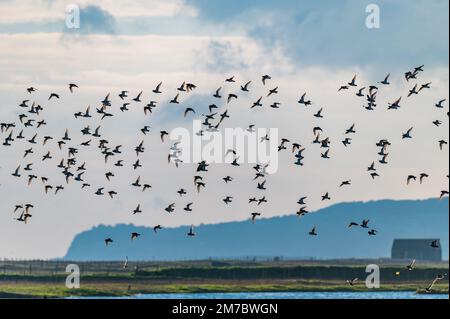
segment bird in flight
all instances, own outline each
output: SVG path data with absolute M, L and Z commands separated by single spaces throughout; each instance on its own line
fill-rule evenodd
M 430 246 L 433 248 L 440 248 L 440 242 L 439 240 L 436 240 L 432 241 L 432 242 Z
M 366 228 L 367 230 L 368 226 L 368 225 L 370 221 L 371 220 L 363 220 L 362 224 L 361 225 L 362 228 Z
M 415 258 L 413 261 L 412 259 L 412 262 L 408 265 L 406 267 L 407 270 L 410 271 L 414 270 L 416 262 Z
M 352 82 L 350 82 L 347 84 L 351 87 L 357 87 L 356 80 L 357 76 L 355 75 L 351 81 Z
M 383 81 L 380 82 L 381 84 L 386 85 L 390 85 L 389 79 L 391 75 L 392 74 L 388 74 Z
M 440 281 L 444 280 L 447 275 L 448 274 L 445 274 L 441 275 L 437 275 L 433 281 L 425 290 L 428 293 L 432 293 L 433 291 L 434 286 Z
M 438 108 L 442 108 L 440 109 L 444 108 L 444 105 L 443 105 L 446 101 L 446 99 L 442 99 L 444 100 L 440 100 L 438 103 L 437 102 L 435 106 Z
M 261 216 L 261 214 L 259 213 L 252 213 L 251 216 L 251 220 L 254 225 L 255 223 L 257 218 Z
M 348 285 L 352 286 L 352 287 L 356 285 L 359 279 L 357 278 L 353 278 L 355 279 L 349 280 L 346 281 Z
M 49 101 L 53 99 L 60 99 L 60 96 L 56 93 L 51 93 L 48 99 Z
M 413 175 L 409 175 L 407 179 L 407 185 L 410 185 L 411 181 L 416 181 L 417 179 L 417 177 Z
M 77 88 L 77 89 L 79 88 L 78 85 L 71 83 L 73 84 L 69 84 L 69 89 L 72 94 L 74 93 L 74 89 Z
M 169 213 L 173 213 L 175 210 L 175 203 L 170 204 L 166 209 L 165 207 L 165 211 Z
M 154 233 L 159 233 L 157 232 L 161 230 L 164 228 L 160 225 L 158 225 L 154 227 L 153 228 Z
M 262 77 L 262 82 L 264 86 L 266 85 L 267 81 L 271 80 L 273 78 L 269 75 L 265 75 L 263 76 Z
M 113 239 L 109 238 L 108 238 L 104 240 L 106 246 L 108 247 L 109 246 L 114 242 Z
M 184 117 L 186 117 L 190 114 L 189 113 L 195 114 L 196 113 L 194 109 L 192 108 L 186 108 L 185 112 L 184 113 Z
M 136 232 L 133 232 L 131 235 L 131 240 L 133 241 L 137 239 L 142 235 Z
M 196 237 L 196 233 L 194 231 L 194 226 L 191 226 L 189 232 L 187 234 L 188 237 Z
M 322 196 L 322 201 L 327 201 L 331 200 L 331 198 L 328 192 L 326 194 Z
M 359 226 L 359 224 L 355 222 L 352 222 L 346 227 L 350 229 L 351 228 Z
M 412 135 L 411 134 L 413 130 L 413 127 L 409 128 L 411 129 L 408 129 L 406 133 L 403 133 L 402 138 L 405 139 L 412 139 Z
M 241 86 L 241 91 L 245 92 L 249 92 L 249 87 L 252 82 L 253 81 L 250 81 L 245 84 L 246 85 Z
M 161 93 L 161 88 L 163 83 L 161 81 L 157 86 L 152 92 L 156 94 L 161 94 L 162 92 Z

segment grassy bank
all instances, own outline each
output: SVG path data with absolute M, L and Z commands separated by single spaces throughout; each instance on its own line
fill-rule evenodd
M 127 269 L 123 269 L 123 263 L 83 263 L 81 289 L 67 289 L 65 285 L 66 276 L 64 263 L 48 265 L 47 263 L 39 265 L 35 263 L 32 267 L 19 264 L 9 265 L 12 271 L 0 273 L 0 298 L 34 297 L 39 298 L 58 298 L 74 296 L 85 297 L 108 296 L 112 297 L 131 296 L 139 294 L 182 293 L 295 292 L 365 292 L 370 291 L 364 286 L 365 270 L 364 264 L 323 264 L 316 264 L 300 262 L 292 263 L 234 263 L 218 264 L 217 262 L 143 263 L 130 264 Z M 448 273 L 448 264 L 430 265 L 421 265 L 413 271 L 405 271 L 404 265 L 391 263 L 381 266 L 381 288 L 375 291 L 423 291 L 438 274 Z M 449 294 L 448 278 L 434 287 L 434 293 Z M 361 278 L 360 282 L 354 286 L 347 285 L 346 279 Z
M 119 280 L 112 278 L 108 282 L 103 279 L 100 281 L 81 279 L 81 289 L 66 289 L 64 281 L 48 282 L 35 278 L 31 281 L 25 279 L 18 281 L 0 281 L 0 297 L 9 297 L 5 294 L 16 297 L 20 296 L 41 298 L 46 297 L 51 298 L 77 296 L 130 296 L 138 294 L 183 293 L 224 293 L 247 292 L 352 292 L 364 292 L 369 291 L 363 283 L 352 287 L 341 281 L 301 280 L 279 281 L 262 281 L 258 282 L 252 281 L 180 281 L 176 280 L 168 281 L 149 281 L 142 279 Z M 429 282 L 407 282 L 403 283 L 383 283 L 378 291 L 418 291 L 428 286 Z M 448 282 L 434 286 L 435 293 L 448 294 L 449 290 Z

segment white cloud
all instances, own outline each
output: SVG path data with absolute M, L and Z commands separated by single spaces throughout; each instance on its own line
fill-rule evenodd
M 186 5 L 183 0 L 135 0 L 125 1 L 103 0 L 79 0 L 75 1 L 57 0 L 53 1 L 43 0 L 4 0 L 0 2 L 0 12 L 2 12 L 2 23 L 23 23 L 61 20 L 65 19 L 65 11 L 68 4 L 76 4 L 82 7 L 93 5 L 100 7 L 117 18 L 128 17 L 169 17 L 178 15 L 191 16 L 197 15 L 194 8 Z
M 100 0 L 98 5 L 105 9 L 115 16 L 118 17 L 131 17 L 154 16 L 173 16 L 178 15 L 191 16 L 195 16 L 196 12 L 195 8 L 186 5 L 183 0 L 138 0 L 126 1 L 104 0 Z M 91 1 L 86 0 L 84 4 L 89 4 Z

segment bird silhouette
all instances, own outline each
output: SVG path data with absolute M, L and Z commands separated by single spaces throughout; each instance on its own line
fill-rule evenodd
M 352 287 L 356 285 L 359 279 L 357 278 L 353 278 L 355 279 L 349 280 L 346 281 L 348 285 L 352 286 Z
M 78 85 L 71 83 L 73 84 L 69 84 L 69 89 L 72 94 L 74 93 L 74 89 L 77 88 L 77 89 L 79 88 Z
M 310 236 L 318 236 L 316 227 L 313 227 L 313 228 L 309 233 Z
M 407 264 L 406 269 L 409 271 L 415 270 L 414 269 L 416 261 L 415 259 L 413 260 L 412 261 L 408 266 Z
M 194 226 L 191 226 L 189 232 L 187 234 L 188 237 L 196 237 L 196 233 L 194 231 Z

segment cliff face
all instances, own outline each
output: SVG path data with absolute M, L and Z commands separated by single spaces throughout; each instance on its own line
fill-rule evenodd
M 96 261 L 123 260 L 126 256 L 133 260 L 175 260 L 221 258 L 270 257 L 332 259 L 351 258 L 372 258 L 389 257 L 394 239 L 401 238 L 415 239 L 432 238 L 441 239 L 444 260 L 448 260 L 449 224 L 449 214 L 448 199 L 441 201 L 432 199 L 423 201 L 380 201 L 364 203 L 352 203 L 336 205 L 301 218 L 290 216 L 261 220 L 252 225 L 249 221 L 200 226 L 196 228 L 197 238 L 187 238 L 188 227 L 183 227 L 163 230 L 155 234 L 152 229 L 130 225 L 117 225 L 113 227 L 99 226 L 76 236 L 64 258 L 65 260 Z M 360 227 L 346 228 L 351 221 L 361 223 L 363 219 L 370 219 L 369 227 L 379 230 L 377 236 L 369 236 L 366 229 Z M 129 235 L 134 231 L 143 235 L 132 243 Z M 114 243 L 107 248 L 104 243 L 104 238 L 114 238 Z M 307 234 L 316 225 L 318 236 L 313 238 Z

